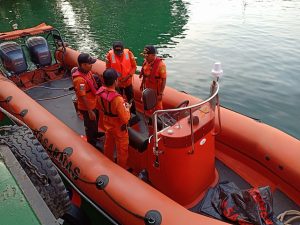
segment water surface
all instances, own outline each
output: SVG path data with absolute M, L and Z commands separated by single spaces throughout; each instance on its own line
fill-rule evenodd
M 208 95 L 208 87 L 211 80 L 210 73 L 213 63 L 217 61 L 223 62 L 224 76 L 221 81 L 221 103 L 226 107 L 255 118 L 259 119 L 300 139 L 300 101 L 300 67 L 299 63 L 300 47 L 300 0 L 294 0 L 197 0 L 184 1 L 176 0 L 154 0 L 150 1 L 136 0 L 97 1 L 93 0 L 80 1 L 70 0 L 42 1 L 34 0 L 28 1 L 16 0 L 12 1 L 0 0 L 0 31 L 10 30 L 13 23 L 17 23 L 20 28 L 37 25 L 42 21 L 52 25 L 61 30 L 67 40 L 74 48 L 92 53 L 103 60 L 113 40 L 123 40 L 138 58 L 139 65 L 143 61 L 139 55 L 145 44 L 155 44 L 159 49 L 159 54 L 165 58 L 168 72 L 168 85 L 203 98 Z

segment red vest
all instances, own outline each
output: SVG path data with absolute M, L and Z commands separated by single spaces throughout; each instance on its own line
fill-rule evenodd
M 156 57 L 154 63 L 153 62 L 153 67 L 151 71 L 150 77 L 149 78 L 151 82 L 155 82 L 155 79 L 159 79 L 158 74 L 158 70 L 160 61 L 161 61 L 163 60 L 159 57 Z M 147 61 L 145 61 L 142 66 L 141 73 L 140 71 L 140 76 L 144 75 L 144 73 L 143 68 L 146 62 Z
M 161 79 L 158 74 L 159 65 L 162 60 L 160 57 L 156 57 L 153 63 L 153 66 L 150 75 L 147 76 L 147 82 L 149 82 L 152 89 L 156 89 L 158 95 L 159 85 L 159 79 Z M 140 77 L 144 75 L 144 68 L 143 70 L 145 63 L 146 65 L 146 60 L 143 64 L 140 74 Z
M 101 104 L 103 109 L 104 114 L 111 117 L 118 117 L 118 115 L 112 113 L 111 110 L 111 102 L 118 96 L 120 96 L 120 94 L 115 91 L 108 91 L 106 87 L 102 86 L 96 93 L 96 95 L 99 95 L 101 100 Z M 104 103 L 106 100 L 108 103 L 108 109 L 105 108 L 105 104 Z

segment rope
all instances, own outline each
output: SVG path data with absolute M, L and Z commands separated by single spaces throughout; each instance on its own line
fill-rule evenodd
M 61 90 L 68 91 L 69 89 L 69 87 L 59 88 L 52 87 L 42 86 L 35 86 L 29 89 L 26 89 L 26 91 L 37 88 L 41 88 L 53 90 Z
M 141 219 L 145 221 L 146 220 L 148 220 L 148 218 L 146 218 L 143 216 L 137 214 L 131 211 L 123 206 L 118 202 L 104 189 L 103 190 L 103 191 L 114 203 L 128 213 L 139 219 Z
M 74 94 L 74 92 L 70 92 L 72 93 L 69 93 L 57 96 L 53 97 L 45 98 L 38 99 L 34 99 L 34 100 L 39 101 L 51 100 L 60 98 L 70 95 Z
M 294 210 L 288 210 L 282 213 L 277 216 L 277 219 L 284 223 L 284 225 L 292 225 L 292 222 L 299 221 L 300 221 L 300 211 Z M 290 216 L 292 218 L 290 218 L 285 221 L 284 222 L 286 216 Z
M 141 219 L 145 221 L 146 220 L 148 220 L 148 218 L 145 218 L 145 217 L 135 213 L 130 210 L 126 208 L 122 205 L 116 200 L 104 189 L 102 189 L 102 190 L 112 202 L 113 202 L 119 207 L 128 213 L 139 219 Z M 77 177 L 77 179 L 85 183 L 90 184 L 96 184 L 98 183 L 94 181 L 90 181 L 79 177 Z
M 14 121 L 28 128 L 29 128 L 25 123 L 10 113 L 0 106 L 0 111 L 8 117 Z

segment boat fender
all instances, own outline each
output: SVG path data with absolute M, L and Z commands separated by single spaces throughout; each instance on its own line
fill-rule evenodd
M 160 225 L 162 221 L 162 217 L 159 211 L 155 210 L 151 210 L 146 213 L 144 221 L 146 225 Z
M 96 185 L 97 189 L 102 190 L 106 187 L 109 182 L 109 177 L 106 175 L 103 175 L 99 176 L 96 180 Z

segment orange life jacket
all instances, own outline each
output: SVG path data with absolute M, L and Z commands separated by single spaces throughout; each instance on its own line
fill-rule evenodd
M 161 82 L 159 82 L 161 78 L 160 77 L 158 74 L 159 65 L 162 60 L 160 57 L 156 57 L 154 61 L 152 69 L 150 75 L 147 76 L 147 81 L 145 81 L 149 84 L 145 86 L 148 88 L 151 88 L 157 91 L 157 95 L 158 94 L 159 88 L 159 86 Z M 140 76 L 144 76 L 144 69 L 143 69 L 146 64 L 146 61 L 144 61 L 140 74 Z
M 87 76 L 76 67 L 74 69 L 73 67 L 72 79 L 73 79 L 79 76 L 80 77 L 81 77 L 87 82 L 89 89 L 86 91 L 87 93 L 91 91 L 95 96 L 98 88 L 95 80 L 92 75 L 90 79 L 88 76 Z M 91 73 L 91 72 L 92 71 L 88 72 Z
M 121 75 L 118 79 L 120 84 L 119 86 L 124 87 L 128 86 L 132 83 L 132 79 L 131 78 L 129 79 L 125 82 L 120 82 L 120 79 L 130 74 L 131 69 L 132 65 L 131 66 L 131 61 L 129 53 L 129 49 L 124 49 L 123 51 L 123 55 L 120 57 L 115 54 L 113 50 L 110 50 L 109 53 L 109 57 L 111 64 L 111 68 L 115 69 Z
M 110 50 L 109 52 L 109 56 L 111 60 L 111 67 L 121 74 L 121 76 L 126 76 L 130 73 L 131 69 L 131 63 L 129 53 L 129 49 L 124 49 L 122 57 L 116 56 L 116 55 L 113 50 Z

